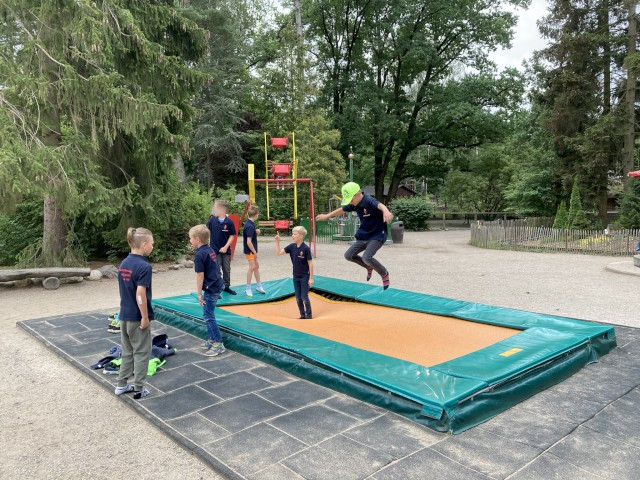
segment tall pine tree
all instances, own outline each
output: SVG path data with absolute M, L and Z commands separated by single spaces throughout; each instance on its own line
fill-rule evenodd
M 621 156 L 624 130 L 622 113 L 618 101 L 620 66 L 625 55 L 626 23 L 622 0 L 601 0 L 595 1 L 551 0 L 548 14 L 540 23 L 540 31 L 549 41 L 549 46 L 537 54 L 538 63 L 536 67 L 538 84 L 535 101 L 545 109 L 546 125 L 554 139 L 554 148 L 557 159 L 557 181 L 561 186 L 560 195 L 565 196 L 570 190 L 573 177 L 578 174 L 582 177 L 583 199 L 587 205 L 595 207 L 601 220 L 606 221 L 608 192 L 612 179 L 622 173 Z
M 5 21 L 1 40 L 0 81 L 0 114 L 4 128 L 0 130 L 3 158 L 0 179 L 2 195 L 14 200 L 27 193 L 42 198 L 44 213 L 44 233 L 41 245 L 40 264 L 73 262 L 73 231 L 69 228 L 80 213 L 84 213 L 98 225 L 117 215 L 121 216 L 120 232 L 133 222 L 145 221 L 158 207 L 157 202 L 180 168 L 183 155 L 188 155 L 190 124 L 194 112 L 188 101 L 202 80 L 202 75 L 189 65 L 202 57 L 206 47 L 207 33 L 178 12 L 171 1 L 111 1 L 79 2 L 68 0 L 7 0 L 0 5 L 0 14 Z

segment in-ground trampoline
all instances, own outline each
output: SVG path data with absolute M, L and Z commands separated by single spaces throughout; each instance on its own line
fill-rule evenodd
M 437 430 L 460 433 L 546 388 L 563 380 L 616 346 L 614 327 L 574 319 L 490 306 L 399 290 L 316 276 L 312 294 L 313 320 L 299 320 L 291 278 L 264 283 L 268 295 L 249 298 L 240 292 L 237 296 L 224 296 L 218 303 L 216 315 L 228 347 L 277 366 L 296 375 L 391 410 Z M 157 320 L 205 338 L 206 334 L 201 308 L 193 294 L 153 300 Z

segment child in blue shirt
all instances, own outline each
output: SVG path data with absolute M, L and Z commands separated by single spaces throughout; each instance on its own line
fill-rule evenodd
M 374 256 L 386 241 L 387 237 L 387 229 L 385 223 L 390 223 L 393 219 L 393 215 L 388 208 L 373 197 L 361 191 L 360 186 L 353 182 L 349 182 L 342 186 L 342 207 L 327 214 L 322 214 L 315 217 L 319 221 L 323 221 L 346 212 L 356 211 L 360 221 L 360 226 L 355 235 L 356 240 L 344 254 L 346 259 L 359 265 L 367 270 L 367 282 L 371 279 L 373 270 L 380 274 L 385 291 L 390 285 L 389 272 Z M 362 256 L 357 254 L 364 252 Z
M 296 299 L 300 313 L 300 319 L 312 319 L 312 315 L 311 306 L 308 293 L 313 284 L 313 267 L 311 250 L 309 246 L 303 242 L 307 233 L 305 228 L 301 226 L 293 227 L 292 236 L 293 242 L 283 249 L 280 248 L 280 238 L 278 233 L 275 237 L 276 243 L 276 251 L 277 255 L 289 254 L 293 265 L 293 280 Z
M 220 274 L 220 268 L 217 263 L 215 253 L 209 245 L 210 232 L 206 225 L 198 225 L 191 228 L 189 232 L 190 243 L 196 249 L 194 257 L 194 269 L 197 274 L 196 279 L 196 291 L 199 303 L 203 306 L 203 316 L 206 323 L 208 339 L 202 346 L 206 356 L 216 356 L 226 351 L 222 341 L 222 336 L 215 317 L 215 309 L 217 301 L 220 297 L 224 287 L 224 283 Z
M 127 232 L 127 240 L 132 251 L 122 262 L 118 270 L 118 280 L 120 296 L 120 309 L 119 313 L 121 337 L 122 361 L 115 391 L 116 395 L 132 392 L 135 399 L 140 399 L 149 395 L 149 391 L 145 388 L 151 345 L 151 334 L 150 323 L 155 316 L 151 305 L 152 293 L 151 281 L 152 277 L 152 268 L 146 258 L 152 253 L 154 242 L 152 233 L 147 228 L 129 228 Z M 128 384 L 128 380 L 133 376 L 133 385 Z
M 254 275 L 257 283 L 256 291 L 261 294 L 267 294 L 261 283 L 258 259 L 258 245 L 257 236 L 261 231 L 255 227 L 259 214 L 259 209 L 255 204 L 248 208 L 247 214 L 248 218 L 243 227 L 243 243 L 244 253 L 247 259 L 249 266 L 247 274 L 246 294 L 249 298 L 253 296 L 251 285 L 252 278 Z
M 229 203 L 226 200 L 216 199 L 213 206 L 213 215 L 208 221 L 207 226 L 210 231 L 211 235 L 210 245 L 216 254 L 218 263 L 222 271 L 223 279 L 225 286 L 223 291 L 232 295 L 236 295 L 236 292 L 230 288 L 231 276 L 231 246 L 237 234 L 234 222 L 227 216 Z

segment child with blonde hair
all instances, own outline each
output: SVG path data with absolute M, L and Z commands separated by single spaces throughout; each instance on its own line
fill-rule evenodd
M 207 340 L 202 346 L 207 356 L 216 356 L 226 351 L 222 341 L 222 336 L 215 317 L 215 310 L 216 304 L 224 288 L 224 283 L 220 274 L 220 268 L 217 262 L 216 254 L 209 245 L 210 232 L 206 225 L 202 224 L 191 228 L 189 232 L 190 243 L 196 249 L 194 257 L 194 267 L 196 274 L 196 291 L 199 303 L 203 308 L 203 317 L 206 323 L 207 331 Z
M 309 246 L 303 242 L 307 233 L 305 228 L 301 226 L 293 227 L 292 234 L 293 242 L 283 249 L 280 248 L 280 237 L 278 233 L 275 237 L 276 243 L 276 251 L 277 255 L 289 254 L 293 265 L 293 280 L 296 299 L 300 314 L 300 319 L 311 319 L 312 315 L 311 306 L 308 293 L 310 288 L 313 284 L 313 271 L 312 254 Z
M 132 392 L 135 399 L 146 397 L 149 393 L 145 386 L 151 347 L 151 334 L 150 323 L 155 316 L 151 305 L 152 293 L 152 267 L 146 259 L 151 253 L 154 245 L 153 233 L 145 228 L 128 228 L 127 235 L 127 240 L 132 251 L 122 262 L 118 270 L 118 278 L 120 297 L 120 310 L 122 361 L 115 391 L 116 395 Z M 133 384 L 127 383 L 133 375 Z

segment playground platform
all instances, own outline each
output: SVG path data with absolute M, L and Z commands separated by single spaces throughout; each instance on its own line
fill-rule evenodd
M 338 471 L 346 479 L 422 479 L 426 471 L 437 479 L 475 479 L 602 478 L 635 479 L 640 468 L 640 422 L 636 411 L 640 398 L 640 329 L 616 326 L 617 348 L 567 379 L 487 421 L 456 436 L 437 432 L 395 414 L 307 381 L 233 351 L 211 360 L 197 351 L 200 339 L 155 321 L 152 333 L 167 333 L 179 352 L 163 370 L 150 380 L 152 395 L 139 403 L 125 395 L 120 400 L 181 445 L 230 479 L 333 479 Z M 107 333 L 105 311 L 21 321 L 18 325 L 105 389 L 104 395 L 113 395 L 114 379 L 88 367 L 120 338 Z

